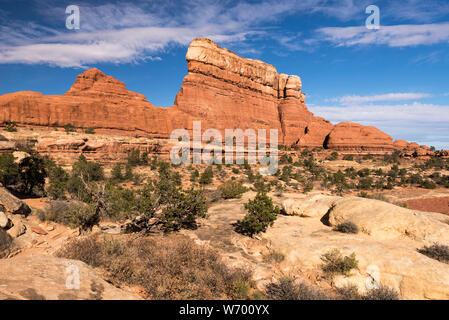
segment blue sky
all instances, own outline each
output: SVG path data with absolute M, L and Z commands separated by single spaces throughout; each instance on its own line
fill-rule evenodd
M 126 83 L 129 89 L 143 94 L 156 106 L 171 106 L 187 71 L 185 55 L 188 44 L 194 37 L 205 36 L 245 57 L 260 59 L 275 66 L 279 72 L 299 75 L 302 79 L 307 105 L 312 112 L 333 122 L 350 121 L 376 126 L 394 137 L 449 150 L 449 1 L 436 0 L 374 1 L 355 0 L 215 1 L 198 0 L 180 1 L 40 1 L 0 0 L 0 94 L 24 90 L 38 91 L 47 94 L 62 94 L 70 88 L 77 74 L 90 67 L 96 67 Z M 380 8 L 381 25 L 379 31 L 365 28 L 366 7 L 373 4 Z M 67 5 L 77 4 L 80 9 L 80 30 L 68 30 L 65 26 Z

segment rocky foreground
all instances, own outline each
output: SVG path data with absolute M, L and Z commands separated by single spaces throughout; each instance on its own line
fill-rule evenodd
M 447 215 L 406 209 L 383 201 L 353 197 L 340 197 L 317 192 L 306 195 L 287 193 L 282 195 L 272 194 L 274 202 L 282 208 L 282 213 L 271 228 L 265 233 L 252 238 L 236 233 L 233 224 L 245 215 L 244 203 L 255 196 L 255 192 L 246 192 L 241 199 L 222 200 L 210 206 L 207 219 L 201 219 L 199 229 L 180 231 L 200 245 L 216 250 L 228 266 L 250 268 L 257 286 L 263 288 L 266 284 L 283 275 L 300 278 L 326 290 L 345 287 L 349 284 L 355 285 L 361 293 L 367 292 L 367 280 L 372 279 L 397 291 L 402 299 L 449 299 L 449 265 L 421 254 L 418 249 L 436 242 L 449 246 L 449 220 Z M 71 239 L 77 238 L 77 232 L 53 223 L 42 223 L 32 216 L 28 206 L 2 189 L 0 200 L 4 213 L 0 213 L 0 251 L 5 259 L 0 259 L 0 299 L 141 299 L 135 290 L 115 288 L 103 280 L 99 274 L 82 262 L 54 257 L 55 252 Z M 324 276 L 320 270 L 322 255 L 331 249 L 339 249 L 345 256 L 354 253 L 359 263 L 357 268 L 348 274 L 334 277 L 331 281 Z M 66 286 L 66 267 L 74 264 L 81 270 L 82 284 L 81 290 L 69 290 Z M 361 229 L 358 234 L 336 232 L 333 228 L 345 221 L 353 221 Z M 110 236 L 120 229 L 120 225 L 108 223 L 96 231 Z M 274 253 L 283 257 L 282 261 L 267 261 L 266 257 Z

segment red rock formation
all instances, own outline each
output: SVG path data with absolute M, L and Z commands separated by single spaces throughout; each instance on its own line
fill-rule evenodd
M 181 111 L 196 119 L 202 120 L 206 126 L 219 129 L 230 128 L 275 129 L 279 130 L 280 144 L 289 145 L 297 143 L 303 146 L 322 146 L 324 139 L 332 127 L 331 123 L 320 118 L 314 117 L 305 105 L 305 95 L 301 93 L 301 79 L 297 76 L 291 76 L 284 74 L 278 74 L 273 66 L 258 60 L 244 59 L 229 50 L 221 48 L 209 39 L 201 38 L 193 41 L 189 47 L 186 57 L 188 64 L 188 72 L 181 89 L 176 98 L 175 105 Z
M 90 141 L 86 138 L 81 139 L 73 137 L 71 137 L 64 139 L 43 139 L 37 143 L 35 147 L 38 152 L 43 155 L 47 155 L 51 156 L 60 163 L 65 164 L 71 164 L 81 153 L 85 154 L 88 159 L 103 163 L 108 163 L 120 161 L 124 161 L 127 157 L 127 152 L 131 150 L 139 150 L 153 155 L 162 153 L 162 145 L 157 142 L 152 143 L 135 141 L 110 141 L 98 140 Z
M 334 127 L 326 139 L 324 144 L 326 148 L 345 151 L 349 150 L 362 152 L 367 151 L 379 151 L 383 152 L 388 151 L 393 151 L 394 149 L 392 137 L 372 126 L 363 126 L 359 124 L 348 122 L 343 122 L 334 126 Z
M 393 143 L 396 150 L 402 151 L 404 156 L 409 157 L 425 157 L 434 156 L 435 152 L 431 151 L 429 147 L 428 146 L 420 145 L 414 142 L 412 143 L 408 143 L 407 141 L 403 140 L 397 140 Z
M 124 83 L 106 75 L 95 67 L 80 74 L 68 92 L 61 96 L 46 96 L 40 93 L 24 91 L 0 96 L 0 122 L 12 121 L 24 125 L 49 127 L 56 126 L 61 127 L 69 123 L 78 128 L 94 127 L 97 132 L 112 132 L 133 135 L 137 133 L 142 136 L 167 138 L 173 129 L 184 128 L 192 130 L 192 120 L 202 120 L 202 129 L 215 128 L 220 130 L 237 128 L 246 129 L 279 129 L 279 143 L 286 145 L 296 144 L 305 147 L 325 147 L 339 150 L 388 152 L 405 146 L 404 142 L 393 143 L 392 138 L 374 127 L 365 127 L 357 124 L 343 123 L 333 126 L 330 122 L 315 116 L 305 106 L 305 94 L 301 92 L 301 79 L 297 76 L 279 74 L 273 66 L 258 60 L 245 59 L 205 38 L 200 38 L 193 41 L 187 50 L 188 73 L 172 107 L 168 108 L 154 107 L 143 95 L 127 90 Z M 84 141 L 74 146 L 70 143 L 62 147 L 56 143 L 39 147 L 44 152 L 50 152 L 64 148 L 74 151 L 82 150 L 86 152 L 94 148 Z M 111 146 L 101 146 L 106 149 Z

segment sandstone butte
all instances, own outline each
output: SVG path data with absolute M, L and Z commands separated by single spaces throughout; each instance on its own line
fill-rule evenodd
M 167 108 L 157 107 L 148 102 L 144 95 L 127 90 L 125 84 L 95 68 L 87 70 L 79 75 L 69 91 L 62 95 L 46 95 L 36 92 L 25 91 L 0 95 L 0 123 L 13 122 L 23 125 L 45 127 L 62 127 L 69 123 L 78 128 L 94 127 L 99 132 L 158 138 L 168 138 L 173 129 L 184 128 L 192 131 L 193 120 L 201 120 L 203 132 L 206 128 L 226 129 L 279 129 L 279 144 L 290 146 L 294 144 L 300 147 L 322 147 L 339 151 L 384 153 L 396 150 L 411 150 L 420 155 L 432 154 L 428 148 L 401 140 L 394 142 L 392 137 L 374 127 L 368 127 L 349 122 L 340 123 L 334 126 L 329 121 L 313 115 L 305 106 L 305 94 L 301 91 L 302 85 L 300 77 L 293 75 L 279 74 L 274 67 L 261 61 L 243 58 L 205 38 L 199 38 L 192 41 L 187 52 L 188 72 L 172 107 Z

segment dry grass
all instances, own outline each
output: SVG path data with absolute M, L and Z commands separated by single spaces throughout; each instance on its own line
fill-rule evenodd
M 146 298 L 151 299 L 248 299 L 253 288 L 250 271 L 241 269 L 231 269 L 221 262 L 217 254 L 212 250 L 198 246 L 191 240 L 185 237 L 177 235 L 163 236 L 151 238 L 133 238 L 122 236 L 117 239 L 102 239 L 97 235 L 92 235 L 88 237 L 78 239 L 68 244 L 58 252 L 58 256 L 81 260 L 88 264 L 102 269 L 109 281 L 117 285 L 123 284 L 143 287 Z

